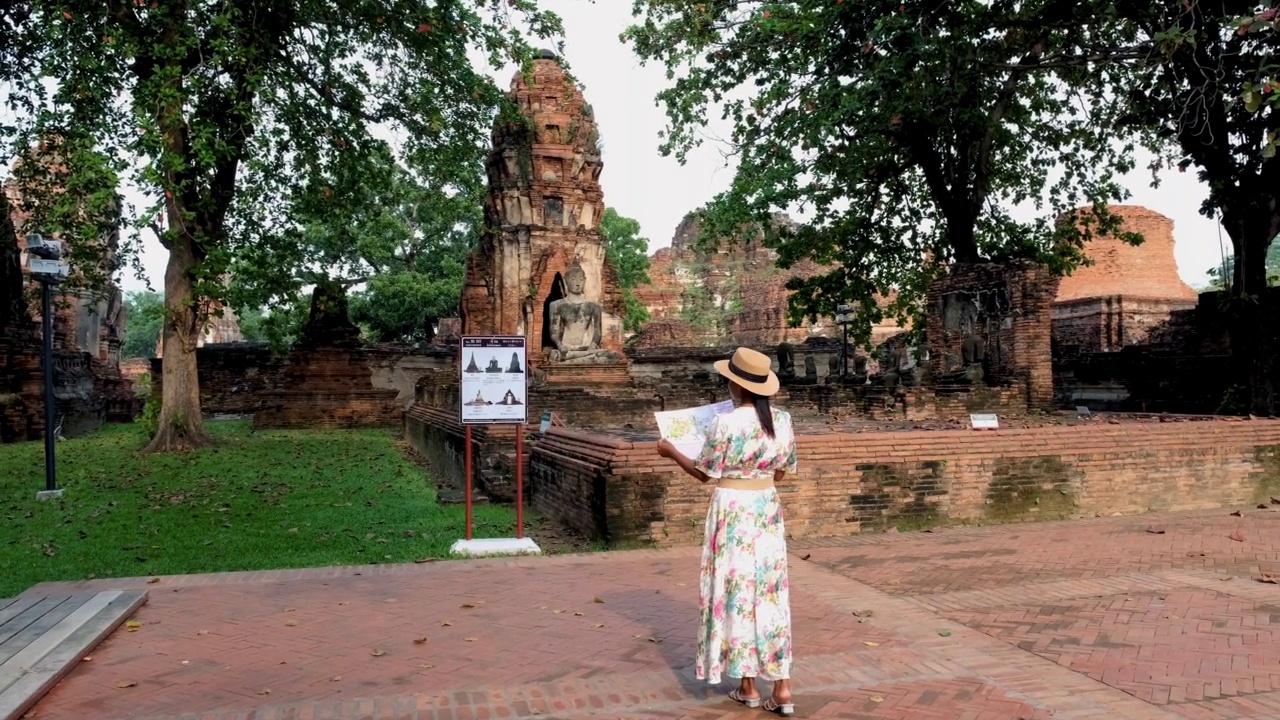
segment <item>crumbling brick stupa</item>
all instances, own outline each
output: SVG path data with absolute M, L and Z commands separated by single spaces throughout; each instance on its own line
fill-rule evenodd
M 120 372 L 120 355 L 126 319 L 122 292 L 112 279 L 99 287 L 87 287 L 72 281 L 58 288 L 54 300 L 54 375 L 57 421 L 63 435 L 68 437 L 93 429 L 107 421 L 128 421 L 139 409 L 132 382 Z M 4 184 L 0 210 L 0 298 L 7 309 L 7 319 L 0 321 L 0 442 L 41 438 L 44 430 L 40 324 L 39 287 L 26 273 L 26 233 L 39 230 L 29 226 L 28 195 L 20 181 L 16 171 Z M 50 171 L 45 177 L 57 177 L 52 171 L 58 167 L 57 139 L 42 144 L 20 162 L 38 162 Z M 98 253 L 108 278 L 118 263 L 118 231 L 94 240 L 103 244 Z
M 606 261 L 599 225 L 605 206 L 599 180 L 602 169 L 600 138 L 591 107 L 554 54 L 545 51 L 534 61 L 531 73 L 514 77 L 509 93 L 523 117 L 496 126 L 487 165 L 489 192 L 484 209 L 489 230 L 469 260 L 461 304 L 463 333 L 470 335 L 522 335 L 527 338 L 531 365 L 544 368 L 559 365 L 610 365 L 622 361 L 624 300 L 613 269 Z

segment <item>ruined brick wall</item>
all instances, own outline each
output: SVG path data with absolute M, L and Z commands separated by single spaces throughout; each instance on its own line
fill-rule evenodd
M 928 310 L 927 337 L 932 375 L 937 379 L 960 368 L 964 338 L 971 332 L 982 338 L 986 349 L 986 384 L 993 385 L 1019 383 L 1024 385 L 1031 407 L 1046 408 L 1053 404 L 1054 396 L 1051 350 L 1051 305 L 1056 295 L 1059 279 L 1047 267 L 1023 263 L 955 264 L 948 274 L 930 285 L 927 296 Z
M 1170 331 L 1171 320 L 1178 315 L 1195 309 L 1197 300 L 1140 297 L 1117 295 L 1055 302 L 1051 310 L 1054 351 L 1055 358 L 1095 352 L 1115 352 L 1127 346 L 1178 342 L 1177 336 Z
M 800 435 L 799 444 L 800 472 L 780 485 L 789 536 L 838 536 L 893 527 L 911 529 L 961 520 L 1001 522 L 1064 518 L 1069 516 L 1210 508 L 1255 502 L 1280 492 L 1280 421 L 1274 420 L 1105 424 L 989 432 L 959 431 Z M 690 480 L 656 455 L 653 441 L 635 442 L 603 436 L 591 443 L 580 432 L 569 436 L 554 430 L 532 447 L 533 493 L 541 513 L 564 519 L 573 527 L 611 541 L 643 540 L 666 544 L 700 543 L 709 488 Z
M 210 415 L 252 415 L 264 408 L 264 393 L 277 388 L 282 381 L 280 373 L 285 363 L 284 358 L 274 353 L 267 344 L 260 343 L 235 343 L 200 346 L 196 351 L 199 384 L 203 412 Z M 163 358 L 158 357 L 150 360 L 150 372 L 155 393 L 161 392 L 163 373 Z
M 650 283 L 637 287 L 634 292 L 655 320 L 694 322 L 690 342 L 676 344 L 712 346 L 732 343 L 749 346 L 776 345 L 784 341 L 799 344 L 812 337 L 838 337 L 842 331 L 829 316 L 793 328 L 787 320 L 788 280 L 797 277 L 810 277 L 827 269 L 806 260 L 786 269 L 777 267 L 777 253 L 766 245 L 763 230 L 740 239 L 721 239 L 711 251 L 696 247 L 702 230 L 697 213 L 688 213 L 676 228 L 669 247 L 659 249 L 651 256 Z M 896 322 L 885 320 L 873 328 L 873 342 L 877 344 L 902 331 Z M 777 214 L 774 220 L 776 227 L 794 224 L 786 214 Z M 646 337 L 644 347 L 656 344 Z M 648 325 L 640 335 L 648 335 Z

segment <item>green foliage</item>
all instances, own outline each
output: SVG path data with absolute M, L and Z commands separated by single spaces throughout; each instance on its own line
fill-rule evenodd
M 1227 289 L 1234 275 L 1234 256 L 1228 254 L 1219 266 L 1209 269 L 1207 273 L 1211 279 L 1205 289 L 1219 291 Z M 1268 286 L 1273 287 L 1280 285 L 1280 244 L 1273 240 L 1267 252 L 1265 259 Z
M 148 388 L 145 402 L 142 413 L 138 419 L 139 426 L 148 437 L 153 437 L 158 429 L 160 413 L 162 406 L 162 396 L 151 382 Z
M 159 340 L 165 312 L 163 295 L 152 291 L 128 292 L 125 297 L 125 306 L 126 320 L 125 335 L 121 350 L 121 357 L 125 359 L 140 358 L 148 359 L 154 357 Z
M 638 221 L 619 215 L 614 208 L 607 208 L 601 219 L 600 228 L 604 240 L 606 259 L 615 269 L 626 303 L 626 316 L 623 324 L 627 331 L 636 332 L 650 319 L 649 311 L 634 294 L 634 289 L 637 285 L 649 283 L 650 279 L 647 273 L 650 265 L 648 254 L 649 240 L 639 234 L 641 229 Z
M 463 534 L 463 506 L 439 506 L 431 479 L 397 449 L 390 432 L 374 430 L 251 431 L 247 422 L 209 423 L 220 447 L 181 455 L 139 455 L 136 450 L 146 437 L 137 425 L 108 426 L 96 434 L 59 443 L 59 472 L 67 495 L 53 502 L 36 502 L 34 490 L 43 486 L 40 442 L 0 445 L 0 494 L 7 499 L 5 513 L 6 542 L 0 544 L 0 596 L 13 596 L 36 582 L 118 577 L 361 564 L 403 563 L 424 557 L 446 557 L 451 544 Z M 510 536 L 515 518 L 509 508 L 478 504 L 475 528 L 478 537 Z
M 735 238 L 762 226 L 784 269 L 806 258 L 835 269 L 825 274 L 792 280 L 791 321 L 833 312 L 837 303 L 857 303 L 862 324 L 854 328 L 857 341 L 867 342 L 871 325 L 885 315 L 877 299 L 897 293 L 887 312 L 904 320 L 915 311 L 929 281 L 950 261 L 1027 258 L 1064 270 L 1081 261 L 1080 246 L 1092 232 L 1115 229 L 1116 221 L 1101 204 L 1124 195 L 1114 177 L 1131 168 L 1130 145 L 1105 142 L 1100 132 L 1114 123 L 1115 107 L 1090 101 L 1101 92 L 1092 85 L 1074 84 L 1072 72 L 1057 61 L 1122 38 L 1129 28 L 1106 23 L 1099 3 L 945 3 L 772 1 L 747 3 L 636 1 L 637 23 L 624 34 L 642 60 L 664 64 L 673 83 L 659 95 L 670 121 L 661 151 L 681 159 L 703 140 L 707 118 L 718 109 L 732 125 L 729 146 L 738 161 L 733 184 L 706 208 L 703 236 Z M 771 223 L 774 211 L 807 210 L 810 222 L 792 229 Z M 1073 223 L 1056 223 L 1061 213 L 1088 204 L 1093 225 L 1083 232 Z M 1018 221 L 1010 211 L 1021 204 L 1040 211 L 1033 221 Z
M 267 306 L 272 312 L 295 307 L 305 286 L 334 281 L 344 286 L 365 286 L 350 297 L 351 320 L 364 327 L 375 341 L 408 341 L 420 339 L 427 319 L 455 315 L 465 273 L 466 256 L 478 236 L 482 221 L 479 182 L 473 182 L 465 191 L 438 192 L 421 185 L 413 174 L 397 163 L 389 145 L 373 141 L 362 152 L 343 155 L 338 162 L 290 190 L 288 209 L 278 221 L 263 215 L 263 224 L 274 223 L 273 242 L 240 248 L 233 266 L 233 295 L 241 306 Z

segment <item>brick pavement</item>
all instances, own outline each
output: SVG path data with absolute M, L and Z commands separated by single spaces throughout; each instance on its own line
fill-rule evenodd
M 1268 641 L 1280 619 L 1280 586 L 1257 583 L 1249 575 L 1280 561 L 1280 512 L 1247 511 L 1237 519 L 1222 511 L 793 542 L 793 604 L 797 652 L 796 686 L 799 715 L 817 718 L 1006 720 L 1228 718 L 1280 718 L 1280 653 Z M 152 599 L 137 615 L 142 627 L 114 634 L 36 707 L 37 719 L 290 720 L 334 718 L 749 718 L 763 715 L 737 706 L 692 677 L 698 552 L 696 548 L 592 555 L 176 577 L 66 584 L 57 587 L 146 586 Z

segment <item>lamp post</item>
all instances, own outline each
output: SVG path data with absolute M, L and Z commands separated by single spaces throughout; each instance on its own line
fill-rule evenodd
M 42 285 L 43 380 L 44 384 L 45 427 L 44 431 L 46 484 L 44 490 L 37 493 L 37 499 L 44 500 L 61 497 L 63 490 L 57 487 L 55 453 L 55 414 L 52 339 L 53 326 L 52 317 L 52 288 L 69 275 L 69 265 L 61 261 L 63 248 L 59 242 L 45 239 L 42 235 L 33 233 L 26 236 L 29 269 L 33 278 Z
M 837 310 L 836 323 L 843 327 L 843 340 L 841 354 L 842 365 L 841 378 L 847 377 L 848 361 L 848 326 L 855 321 L 854 308 L 852 305 L 838 305 Z

